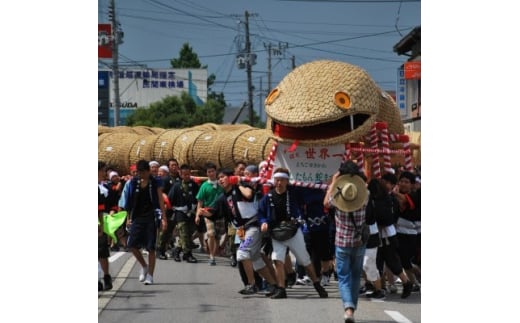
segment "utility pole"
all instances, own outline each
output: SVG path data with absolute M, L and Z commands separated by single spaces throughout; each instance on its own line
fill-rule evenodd
M 259 90 L 259 95 L 258 93 L 259 99 L 259 117 L 260 121 L 264 121 L 262 119 L 262 100 L 263 96 L 262 85 L 262 77 L 260 77 Z
M 116 17 L 115 4 L 115 0 L 111 0 L 109 11 L 109 16 L 111 22 L 112 38 L 112 56 L 113 62 L 112 66 L 114 87 L 114 126 L 119 126 L 120 114 L 120 105 L 121 107 L 119 92 L 119 79 L 118 56 L 118 47 L 120 39 L 120 35 Z
M 295 69 L 296 65 L 295 64 L 295 56 L 293 55 L 291 59 L 292 61 L 292 69 Z
M 245 22 L 246 44 L 246 68 L 247 76 L 248 96 L 249 122 L 250 126 L 253 126 L 253 88 L 252 83 L 251 52 L 251 45 L 249 35 L 249 15 L 248 11 L 245 11 Z
M 272 86 L 271 79 L 272 75 L 271 66 L 271 43 L 269 43 L 268 46 L 268 72 L 267 89 L 267 93 L 270 93 L 271 89 L 271 84 Z M 265 45 L 264 46 L 265 48 Z
M 279 43 L 277 47 L 273 48 L 272 44 L 270 43 L 266 45 L 264 42 L 264 48 L 267 48 L 268 54 L 268 70 L 267 93 L 271 93 L 270 92 L 272 88 L 272 55 L 277 56 L 283 56 L 285 59 L 285 49 L 289 47 L 287 43 Z

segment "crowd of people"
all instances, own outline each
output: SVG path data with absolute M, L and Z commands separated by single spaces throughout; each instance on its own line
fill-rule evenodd
M 359 295 L 380 299 L 397 292 L 396 282 L 402 283 L 401 297 L 406 299 L 412 292 L 420 290 L 420 172 L 412 172 L 399 169 L 368 181 L 363 171 L 352 161 L 343 162 L 329 184 L 326 190 L 289 185 L 290 172 L 285 168 L 273 169 L 268 186 L 257 181 L 262 165 L 248 165 L 239 161 L 234 169 L 217 167 L 212 161 L 206 164 L 206 177 L 193 177 L 190 165 L 181 165 L 172 157 L 165 166 L 153 161 L 140 160 L 130 167 L 130 174 L 122 176 L 103 161 L 98 163 L 98 218 L 99 224 L 98 259 L 104 274 L 103 281 L 98 284 L 98 290 L 110 290 L 112 285 L 108 261 L 109 251 L 123 250 L 131 252 L 141 266 L 139 280 L 146 285 L 153 285 L 156 256 L 161 260 L 172 258 L 177 262 L 197 263 L 193 250 L 208 254 L 208 266 L 216 266 L 215 257 L 228 254 L 231 267 L 238 267 L 243 287 L 238 292 L 247 295 L 261 292 L 273 299 L 288 298 L 287 287 L 297 284 L 313 286 L 320 298 L 328 298 L 327 287 L 333 275 L 337 279 L 343 307 L 345 322 L 353 322 Z M 127 218 L 110 239 L 103 231 L 104 213 L 109 215 L 126 210 Z M 369 234 L 366 240 L 360 232 L 365 226 Z

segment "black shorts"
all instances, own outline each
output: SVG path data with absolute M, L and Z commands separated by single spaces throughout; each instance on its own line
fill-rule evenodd
M 309 238 L 311 253 L 314 253 L 319 260 L 324 261 L 329 261 L 333 259 L 333 255 L 331 252 L 329 233 L 328 231 L 310 231 L 309 234 Z
M 206 224 L 204 218 L 201 218 L 198 224 L 195 224 L 196 230 L 199 233 L 205 233 L 206 231 Z
M 127 246 L 130 248 L 144 248 L 149 251 L 156 249 L 157 231 L 158 226 L 155 220 L 145 222 L 137 222 L 133 221 L 130 230 Z

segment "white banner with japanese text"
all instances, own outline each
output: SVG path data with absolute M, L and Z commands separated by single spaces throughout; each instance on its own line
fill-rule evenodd
M 289 169 L 290 173 L 290 181 L 295 181 L 307 183 L 326 183 L 338 169 L 343 160 L 345 153 L 345 144 L 331 145 L 298 146 L 291 152 L 291 145 L 279 143 L 276 151 L 275 158 L 273 162 L 273 170 L 279 167 L 283 167 Z

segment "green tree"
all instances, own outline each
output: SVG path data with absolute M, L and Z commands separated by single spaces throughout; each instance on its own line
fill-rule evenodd
M 201 68 L 206 69 L 207 65 L 203 67 L 199 60 L 198 56 L 193 50 L 189 43 L 184 43 L 179 53 L 179 57 L 170 60 L 172 68 Z
M 193 50 L 189 43 L 184 43 L 179 53 L 179 57 L 171 59 L 170 61 L 172 68 L 198 68 L 207 69 L 207 65 L 202 65 L 197 54 Z M 207 82 L 208 92 L 208 98 L 211 98 L 221 102 L 226 106 L 227 105 L 225 101 L 223 92 L 217 93 L 212 90 L 212 86 L 217 78 L 213 73 L 208 76 Z
M 147 108 L 140 108 L 127 118 L 127 126 L 143 126 L 165 128 L 165 129 L 174 128 L 186 128 L 205 123 L 221 123 L 224 115 L 224 106 L 216 100 L 210 99 L 203 106 L 197 106 L 192 98 L 184 91 L 180 97 L 176 96 L 169 96 L 159 101 L 153 103 Z

